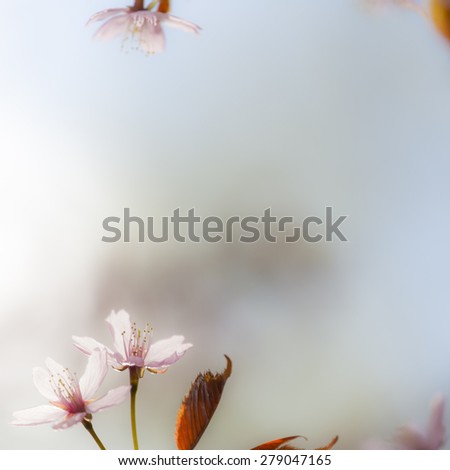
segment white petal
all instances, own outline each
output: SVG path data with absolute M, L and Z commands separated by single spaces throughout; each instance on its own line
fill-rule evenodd
M 148 355 L 145 362 L 146 367 L 164 367 L 172 364 L 182 357 L 187 350 L 192 347 L 192 344 L 188 343 L 183 344 L 184 336 L 175 335 L 168 339 L 159 341 L 151 345 Z
M 108 353 L 112 355 L 113 353 L 111 350 L 101 343 L 92 338 L 88 337 L 83 337 L 71 336 L 74 343 L 75 347 L 85 354 L 90 356 L 95 349 L 106 349 Z
M 429 448 L 433 450 L 437 450 L 442 446 L 444 442 L 445 428 L 443 423 L 444 419 L 445 399 L 443 396 L 436 396 L 433 401 L 431 407 L 430 417 L 427 431 Z
M 115 38 L 120 35 L 127 33 L 129 28 L 130 20 L 129 15 L 124 15 L 116 16 L 110 19 L 103 24 L 94 35 L 94 39 L 107 40 L 111 40 Z
M 199 34 L 201 30 L 201 27 L 191 22 L 182 19 L 175 16 L 161 13 L 155 13 L 159 16 L 160 21 L 165 23 L 172 27 L 191 33 Z
M 113 337 L 114 345 L 115 350 L 120 353 L 123 357 L 127 357 L 127 352 L 126 348 L 130 340 L 131 334 L 131 324 L 129 315 L 126 311 L 122 310 L 117 313 L 113 311 L 107 318 L 106 321 L 110 328 L 111 333 Z
M 79 381 L 79 387 L 84 401 L 89 400 L 96 392 L 105 378 L 108 369 L 107 358 L 107 352 L 104 348 L 103 350 L 95 349 L 89 359 L 85 371 Z
M 128 14 L 129 10 L 126 8 L 111 8 L 113 9 L 108 9 L 98 12 L 90 17 L 90 18 L 87 23 L 87 25 L 89 25 L 94 22 L 101 21 L 111 17 L 114 16 L 121 14 Z
M 428 445 L 425 437 L 417 426 L 413 425 L 407 425 L 400 428 L 396 437 L 394 440 L 395 443 L 394 446 L 395 449 L 409 450 L 424 450 L 428 448 Z
M 375 438 L 371 438 L 364 442 L 362 449 L 365 450 L 385 450 L 392 449 L 392 445 L 381 439 Z
M 149 54 L 153 54 L 158 53 L 164 51 L 165 45 L 165 36 L 160 24 L 159 23 L 155 24 L 150 22 L 146 22 L 141 29 L 139 41 L 141 49 L 145 52 Z
M 120 353 L 114 353 L 110 356 L 108 356 L 108 364 L 112 366 L 113 368 L 118 369 L 119 369 L 124 366 L 127 361 L 126 360 Z
M 86 415 L 85 411 L 81 413 L 71 414 L 66 415 L 66 417 L 62 420 L 61 420 L 52 426 L 54 430 L 61 430 L 66 429 L 82 421 Z
M 130 387 L 129 385 L 124 385 L 111 390 L 107 394 L 102 397 L 98 399 L 93 401 L 86 406 L 87 411 L 91 413 L 95 413 L 101 411 L 105 409 L 119 404 L 123 402 L 127 397 L 129 393 Z
M 51 375 L 58 376 L 58 375 L 62 376 L 67 374 L 66 373 L 67 369 L 52 359 L 51 358 L 47 358 L 45 362 L 45 364 Z
M 65 416 L 66 412 L 59 408 L 52 406 L 46 405 L 36 407 L 19 411 L 13 413 L 14 420 L 11 424 L 19 426 L 39 425 L 40 424 L 50 423 L 59 420 Z
M 40 367 L 34 367 L 33 370 L 33 378 L 34 384 L 40 393 L 46 398 L 50 401 L 57 401 L 58 398 L 54 391 L 53 387 L 51 383 L 51 375 L 48 370 L 46 370 Z

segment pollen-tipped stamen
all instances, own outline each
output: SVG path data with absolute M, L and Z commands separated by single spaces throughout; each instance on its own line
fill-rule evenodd
M 54 403 L 55 405 L 72 413 L 73 412 L 84 411 L 84 403 L 75 374 L 71 374 L 67 368 L 63 370 L 64 375 L 59 373 L 55 375 L 51 375 L 50 383 L 53 390 L 59 401 Z

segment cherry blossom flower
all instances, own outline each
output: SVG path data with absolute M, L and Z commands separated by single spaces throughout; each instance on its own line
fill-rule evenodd
M 120 36 L 134 39 L 139 48 L 148 54 L 153 54 L 164 51 L 165 45 L 165 35 L 163 29 L 163 24 L 191 33 L 199 34 L 201 28 L 193 23 L 161 11 L 135 10 L 132 8 L 113 8 L 98 12 L 89 19 L 88 25 L 100 21 L 105 21 L 95 34 L 93 38 L 106 40 L 110 40 Z
M 94 339 L 87 337 L 72 337 L 75 345 L 82 352 L 89 355 L 98 348 L 107 350 L 109 365 L 118 370 L 124 370 L 128 368 L 137 368 L 141 377 L 146 370 L 154 373 L 161 373 L 166 371 L 168 367 L 179 360 L 192 345 L 184 342 L 184 336 L 175 335 L 167 339 L 152 343 L 151 338 L 152 331 L 148 324 L 143 331 L 137 329 L 136 324 L 131 323 L 129 315 L 126 311 L 122 310 L 118 312 L 112 312 L 106 319 L 113 337 L 114 351 L 108 348 Z
M 50 423 L 54 429 L 66 429 L 84 420 L 90 420 L 92 414 L 122 403 L 128 395 L 131 386 L 121 386 L 111 390 L 100 398 L 93 398 L 103 381 L 108 369 L 106 351 L 97 349 L 90 356 L 84 373 L 78 381 L 77 376 L 48 357 L 45 363 L 46 369 L 37 367 L 33 369 L 33 377 L 35 386 L 42 395 L 49 400 L 50 404 L 14 412 L 12 425 L 23 426 L 36 425 Z
M 445 428 L 443 422 L 444 418 L 445 400 L 443 396 L 438 395 L 433 400 L 430 409 L 429 420 L 425 431 L 413 424 L 402 426 L 398 431 L 396 435 L 391 441 L 372 440 L 365 444 L 365 449 L 418 450 L 436 450 L 441 448 L 444 443 L 445 433 Z
M 407 425 L 400 428 L 398 433 L 394 440 L 394 448 L 398 449 L 417 450 L 435 450 L 440 449 L 444 442 L 445 428 L 443 423 L 445 404 L 445 399 L 441 396 L 436 396 L 433 400 L 430 408 L 430 412 L 428 424 L 424 431 L 414 425 Z

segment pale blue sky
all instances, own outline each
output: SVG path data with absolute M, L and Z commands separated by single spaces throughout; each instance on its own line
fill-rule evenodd
M 3 448 L 79 448 L 91 444 L 80 429 L 55 434 L 49 429 L 14 429 L 6 425 L 13 410 L 42 403 L 31 382 L 31 366 L 41 365 L 48 355 L 82 370 L 83 361 L 69 343 L 72 334 L 108 337 L 102 323 L 111 308 L 129 308 L 143 322 L 151 320 L 158 338 L 182 332 L 197 348 L 149 392 L 156 401 L 160 392 L 168 401 L 155 407 L 155 426 L 148 424 L 147 447 L 171 448 L 174 417 L 179 401 L 197 370 L 223 367 L 222 352 L 235 360 L 235 375 L 227 386 L 228 397 L 202 443 L 204 447 L 237 448 L 294 433 L 310 436 L 311 445 L 319 445 L 338 432 L 342 448 L 357 448 L 370 436 L 389 437 L 404 421 L 425 421 L 429 401 L 436 390 L 450 395 L 450 363 L 448 294 L 450 170 L 447 127 L 450 120 L 450 48 L 421 16 L 394 7 L 373 15 L 357 0 L 322 0 L 244 1 L 176 0 L 172 12 L 203 27 L 200 37 L 167 30 L 167 52 L 154 58 L 122 50 L 120 41 L 99 44 L 90 39 L 96 28 L 84 26 L 91 13 L 124 4 L 119 1 L 46 2 L 3 2 L 0 23 L 0 208 L 2 216 L 0 239 L 0 319 L 3 354 L 12 357 L 0 379 L 4 395 L 0 415 Z M 203 215 L 259 214 L 269 205 L 280 215 L 321 215 L 328 204 L 347 215 L 349 243 L 302 248 L 297 252 L 264 247 L 182 246 L 106 246 L 100 242 L 102 219 L 130 207 L 141 216 L 170 214 L 176 207 L 197 209 Z M 113 448 L 126 447 L 114 431 L 115 412 L 99 417 L 99 434 L 102 427 Z M 127 433 L 127 406 L 117 414 Z

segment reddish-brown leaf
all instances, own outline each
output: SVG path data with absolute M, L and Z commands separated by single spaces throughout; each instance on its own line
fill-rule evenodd
M 200 373 L 192 384 L 188 393 L 184 398 L 183 402 L 179 410 L 176 424 L 175 437 L 177 448 L 181 450 L 190 450 L 194 449 L 207 427 L 220 401 L 225 384 L 232 371 L 232 362 L 229 357 L 225 355 L 228 364 L 222 373 L 212 374 L 210 370 L 205 373 Z
M 164 13 L 168 13 L 170 10 L 170 0 L 160 0 L 158 10 L 158 12 Z
M 314 450 L 328 450 L 332 449 L 337 442 L 338 440 L 338 436 L 335 436 L 326 446 L 317 448 Z
M 305 450 L 305 449 L 292 446 L 287 443 L 297 438 L 301 438 L 306 439 L 305 437 L 301 436 L 292 436 L 290 437 L 282 438 L 267 442 L 256 447 L 250 450 Z M 338 436 L 335 436 L 326 446 L 317 448 L 314 450 L 327 450 L 332 449 L 338 440 Z
M 253 448 L 250 450 L 279 450 L 286 449 L 288 446 L 283 445 L 293 440 L 299 438 L 303 438 L 303 436 L 289 436 L 291 437 L 287 437 L 274 440 L 264 443 Z

